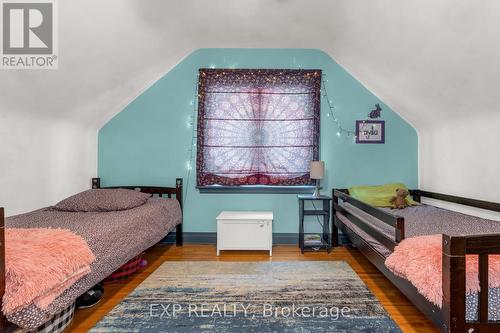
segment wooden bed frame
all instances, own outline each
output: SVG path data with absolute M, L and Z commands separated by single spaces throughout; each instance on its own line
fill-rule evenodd
M 126 189 L 137 190 L 141 192 L 148 193 L 162 197 L 166 194 L 168 198 L 172 198 L 172 195 L 175 195 L 175 199 L 179 202 L 182 212 L 183 208 L 183 178 L 176 178 L 176 187 L 167 187 L 145 186 L 121 186 L 101 187 L 100 182 L 100 178 L 92 178 L 92 189 L 112 189 L 121 188 Z M 176 246 L 183 246 L 183 234 L 182 223 L 176 226 Z
M 425 299 L 410 282 L 395 275 L 385 267 L 385 257 L 354 231 L 346 225 L 336 216 L 336 212 L 340 213 L 361 229 L 392 251 L 397 244 L 405 238 L 405 219 L 369 205 L 351 197 L 346 189 L 332 189 L 332 210 L 333 214 L 332 227 L 334 236 L 338 233 L 338 229 L 348 236 L 352 242 L 384 275 L 428 317 L 444 332 L 458 333 L 469 332 L 500 332 L 500 321 L 488 321 L 488 256 L 494 254 L 500 254 L 500 234 L 492 234 L 468 236 L 455 236 L 443 235 L 443 250 L 442 254 L 443 272 L 442 276 L 443 296 L 442 309 Z M 479 255 L 479 277 L 480 287 L 478 307 L 479 313 L 478 320 L 470 322 L 465 320 L 466 312 L 466 290 L 465 257 L 469 254 Z M 422 197 L 434 199 L 500 212 L 500 204 L 496 203 L 431 192 L 411 189 L 410 193 L 415 201 L 420 202 Z M 349 213 L 338 202 L 347 202 L 394 228 L 394 237 L 390 238 L 373 228 L 368 222 Z M 339 244 L 337 238 L 334 246 Z
M 145 193 L 149 193 L 161 197 L 165 195 L 170 199 L 175 194 L 175 199 L 179 202 L 182 211 L 183 207 L 183 178 L 176 178 L 176 187 L 167 187 L 145 186 L 137 185 L 139 186 L 123 186 L 101 187 L 100 184 L 100 178 L 92 178 L 92 188 L 95 189 L 123 188 L 128 189 L 138 190 Z M 0 207 L 0 301 L 2 300 L 5 290 L 5 225 L 4 208 Z M 8 332 L 15 329 L 17 326 L 7 321 L 0 308 L 0 332 Z M 182 223 L 176 226 L 176 246 L 183 246 L 183 240 Z

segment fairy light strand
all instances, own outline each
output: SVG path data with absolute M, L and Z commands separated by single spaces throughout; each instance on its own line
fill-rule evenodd
M 195 158 L 197 137 L 197 129 L 196 122 L 197 124 L 198 101 L 198 81 L 199 77 L 198 76 L 195 82 L 194 97 L 190 104 L 192 107 L 192 113 L 189 120 L 188 125 L 191 129 L 192 133 L 190 147 L 186 150 L 189 154 L 189 160 L 186 161 L 187 177 L 184 196 L 184 199 L 187 203 L 188 191 Z M 336 115 L 334 102 L 329 98 L 328 91 L 326 84 L 328 81 L 326 74 L 322 74 L 323 78 L 321 85 L 321 97 L 325 98 L 328 109 L 327 112 L 327 116 L 338 128 L 337 136 L 347 135 L 348 137 L 356 135 L 355 131 L 345 128 L 340 122 Z M 209 68 L 216 68 L 213 65 Z M 300 64 L 297 69 L 301 69 Z
M 191 142 L 190 146 L 187 150 L 189 153 L 189 159 L 186 164 L 187 172 L 187 177 L 184 197 L 184 201 L 187 202 L 189 186 L 190 184 L 190 180 L 193 168 L 193 162 L 195 158 L 196 145 L 197 137 L 197 131 L 196 127 L 198 99 L 198 75 L 195 82 L 194 97 L 190 104 L 191 104 L 192 108 L 192 113 L 190 117 L 189 125 L 192 131 L 191 134 Z
M 328 108 L 327 118 L 328 117 L 334 122 L 338 129 L 337 135 L 340 136 L 344 134 L 345 134 L 349 137 L 350 136 L 354 136 L 355 138 L 356 134 L 355 131 L 350 130 L 342 126 L 342 125 L 339 120 L 336 116 L 334 111 L 335 107 L 333 101 L 329 98 L 328 93 L 328 91 L 326 87 L 326 82 L 328 82 L 328 79 L 326 79 L 326 74 L 323 74 L 323 79 L 321 85 L 321 93 L 322 97 L 326 100 Z

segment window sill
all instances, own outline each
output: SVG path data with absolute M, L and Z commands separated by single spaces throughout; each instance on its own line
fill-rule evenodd
M 259 185 L 251 186 L 253 185 L 235 186 L 225 186 L 213 185 L 211 186 L 198 186 L 197 189 L 202 193 L 220 193 L 218 194 L 229 193 L 234 194 L 238 193 L 255 194 L 311 194 L 315 191 L 315 186 L 275 186 Z

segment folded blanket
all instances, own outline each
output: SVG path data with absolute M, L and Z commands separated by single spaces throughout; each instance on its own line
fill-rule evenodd
M 392 254 L 385 260 L 385 265 L 395 274 L 410 281 L 417 289 L 420 293 L 430 301 L 440 307 L 442 306 L 442 234 L 421 236 L 405 239 L 397 246 Z M 478 272 L 478 255 L 466 255 L 466 293 L 474 293 L 480 291 Z M 489 287 L 492 288 L 500 287 L 500 255 L 489 255 Z
M 79 279 L 90 273 L 90 265 L 96 258 L 83 238 L 65 229 L 53 229 L 41 228 L 25 229 L 15 228 L 11 229 L 7 228 L 5 232 L 6 258 L 6 289 L 3 299 L 2 309 L 5 314 L 10 314 L 32 303 L 44 310 L 57 297 Z

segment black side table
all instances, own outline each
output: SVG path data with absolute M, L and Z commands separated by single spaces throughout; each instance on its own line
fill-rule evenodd
M 329 226 L 330 220 L 330 203 L 332 199 L 331 197 L 325 195 L 321 195 L 318 197 L 314 197 L 310 195 L 298 195 L 299 205 L 299 246 L 303 254 L 305 250 L 312 249 L 325 249 L 329 252 L 331 252 L 332 246 L 332 237 Z M 304 233 L 304 224 L 305 216 L 323 216 L 322 231 L 323 231 L 319 241 L 309 243 L 304 241 L 304 237 L 309 234 Z M 319 209 L 305 210 L 305 201 L 321 201 L 322 207 Z

